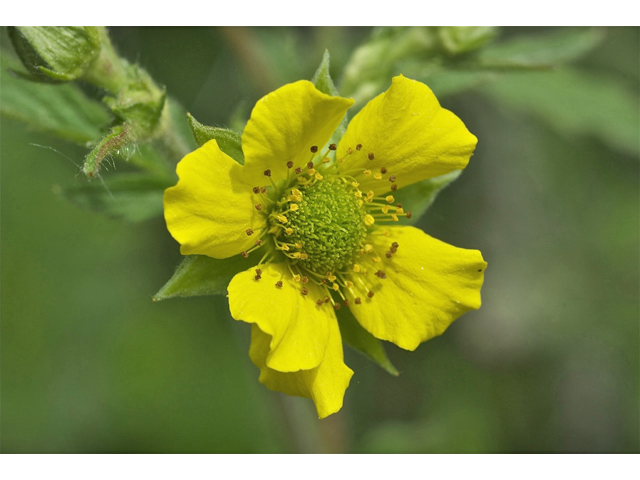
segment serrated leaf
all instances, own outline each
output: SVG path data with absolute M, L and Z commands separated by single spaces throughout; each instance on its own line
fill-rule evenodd
M 635 155 L 639 153 L 638 134 L 640 127 L 640 113 L 638 109 L 638 95 L 626 89 L 625 85 L 611 78 L 575 70 L 566 69 L 552 72 L 534 72 L 506 77 L 495 83 L 483 87 L 482 91 L 501 104 L 532 115 L 545 122 L 558 131 L 573 135 L 592 135 L 613 148 Z
M 330 75 L 329 69 L 330 65 L 330 55 L 327 49 L 325 51 L 322 60 L 312 79 L 312 82 L 319 91 L 331 96 L 340 96 Z M 329 143 L 338 143 L 346 131 L 348 123 L 348 112 L 344 117 L 329 141 Z
M 21 68 L 18 61 L 7 56 L 6 52 L 0 52 L 0 110 L 3 116 L 19 120 L 38 130 L 81 144 L 95 141 L 103 136 L 112 117 L 101 103 L 87 98 L 79 88 L 72 84 L 54 85 L 35 83 L 11 75 L 9 69 L 17 70 Z
M 461 175 L 462 170 L 455 170 L 446 174 L 409 185 L 403 188 L 398 191 L 397 197 L 402 203 L 404 209 L 412 212 L 412 217 L 409 223 L 415 223 L 426 211 L 433 203 L 440 192 Z
M 162 215 L 163 209 L 162 199 L 164 190 L 173 184 L 170 179 L 154 177 L 144 174 L 134 173 L 110 175 L 105 181 L 94 181 L 64 188 L 57 188 L 59 194 L 73 203 L 83 208 L 115 218 L 132 222 L 139 222 Z
M 376 338 L 362 327 L 348 308 L 340 308 L 336 313 L 343 342 L 358 352 L 364 355 L 389 373 L 395 376 L 400 375 L 389 359 L 384 349 L 382 342 Z
M 206 126 L 197 121 L 190 113 L 187 113 L 187 118 L 197 145 L 201 146 L 213 139 L 215 139 L 221 151 L 228 155 L 242 165 L 244 164 L 244 156 L 241 145 L 241 135 L 237 132 L 227 129 L 216 127 Z
M 491 45 L 482 50 L 477 57 L 478 65 L 486 68 L 545 68 L 554 66 L 574 60 L 584 55 L 597 45 L 602 39 L 604 35 L 603 29 L 591 28 L 569 28 L 544 34 L 519 36 L 501 43 Z
M 255 265 L 255 258 L 244 258 L 238 255 L 225 259 L 216 259 L 206 256 L 192 255 L 185 258 L 171 278 L 154 297 L 154 302 L 175 297 L 186 297 L 221 294 L 226 294 L 228 284 L 236 274 Z

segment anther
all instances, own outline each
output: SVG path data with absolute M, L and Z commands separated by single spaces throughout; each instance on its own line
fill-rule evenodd
M 264 171 L 264 175 L 268 177 L 272 176 L 271 175 L 271 171 L 272 170 L 268 169 Z
M 379 270 L 374 274 L 378 277 L 382 279 L 386 279 L 386 275 L 383 271 Z
M 392 185 L 391 186 L 391 191 L 395 191 L 397 190 L 397 186 L 398 185 L 394 184 Z
M 256 187 L 258 186 L 254 187 L 253 188 L 253 193 L 256 194 L 260 193 L 260 187 Z
M 258 246 L 262 246 L 263 243 L 262 240 L 258 239 L 256 242 L 257 247 Z
M 244 258 L 248 258 L 249 254 L 245 251 L 243 251 L 242 253 L 241 251 L 241 256 Z
M 344 304 L 347 308 L 350 304 L 350 303 L 349 301 L 345 299 L 344 302 Z
M 314 163 L 312 162 L 308 162 L 307 164 L 307 168 L 309 169 L 313 169 L 314 167 Z
M 260 187 L 260 193 L 265 194 L 267 193 L 267 188 L 263 186 L 264 187 Z
M 319 173 L 315 173 L 315 178 L 318 180 L 322 180 L 323 178 L 323 176 Z
M 301 281 L 301 278 L 299 274 L 295 274 L 293 277 L 294 281 L 299 282 Z
M 311 146 L 310 151 L 313 153 L 317 153 L 318 149 L 318 147 L 316 146 Z
M 329 297 L 327 296 L 325 296 L 323 300 L 324 302 L 325 303 L 329 303 Z
M 373 291 L 369 291 L 367 295 L 369 298 L 373 298 L 374 294 L 374 292 Z
M 354 299 L 356 305 L 360 305 L 361 304 L 361 300 L 360 297 L 356 297 L 355 300 Z
M 300 174 L 302 173 L 302 169 L 301 167 L 297 167 L 295 170 L 295 173 L 299 175 Z
M 386 258 L 392 258 L 393 253 L 391 251 L 387 251 L 385 254 Z
M 350 147 L 348 147 L 346 151 L 347 155 L 349 155 L 353 153 L 353 149 Z
M 403 204 L 400 203 L 396 204 L 396 207 L 399 209 L 403 208 L 402 207 L 402 205 Z
M 384 199 L 389 203 L 390 203 L 390 204 L 394 202 L 394 198 L 391 194 Z
M 257 275 L 261 275 L 262 274 L 262 270 L 260 268 L 256 268 L 258 269 L 255 269 L 255 271 Z
M 392 247 L 398 248 L 399 246 L 400 245 L 396 242 L 393 242 L 392 245 Z
M 341 309 L 340 308 L 340 304 L 339 303 L 335 303 L 334 305 L 334 309 L 337 310 Z
M 377 180 L 381 180 L 382 178 L 382 174 L 380 173 L 376 173 L 375 172 L 374 177 Z
M 375 220 L 373 216 L 369 214 L 367 214 L 364 221 L 365 223 L 365 225 L 370 226 L 374 224 L 375 222 Z
M 382 174 L 386 174 L 387 173 L 387 169 L 385 167 L 381 167 L 380 169 L 380 173 Z
M 411 211 L 407 211 L 406 214 L 406 218 L 409 219 L 412 217 L 412 213 Z
M 286 227 L 285 232 L 287 235 L 292 235 L 294 231 L 293 228 L 287 228 Z
M 283 284 L 283 282 L 282 281 L 278 281 L 278 283 L 277 281 L 275 285 L 276 287 L 277 288 L 282 288 Z
M 360 151 L 362 147 L 362 144 L 357 144 L 356 149 L 358 151 Z
M 395 175 L 391 175 L 389 178 L 389 181 L 392 183 L 396 181 L 396 177 Z
M 258 281 L 262 278 L 261 275 L 257 274 L 259 275 L 255 275 L 254 279 L 257 281 Z
M 370 175 L 371 173 L 371 171 L 367 169 L 366 171 L 365 169 L 364 173 L 363 171 L 364 175 Z
M 370 160 L 374 160 L 374 153 L 369 153 L 368 155 L 368 159 Z
M 301 283 L 305 284 L 308 283 L 309 279 L 307 278 L 309 277 L 303 276 L 301 278 Z
M 250 236 L 255 232 L 251 229 L 247 229 L 246 232 L 247 236 Z
M 323 301 L 322 299 L 318 299 L 316 302 L 316 305 L 319 307 L 323 305 Z
M 306 296 L 308 293 L 308 289 L 306 287 L 302 287 L 301 292 L 301 294 Z
M 260 210 L 262 209 L 262 205 L 260 204 L 256 204 L 255 206 L 256 210 Z
M 287 168 L 291 169 L 293 166 L 294 165 L 292 161 L 288 161 L 286 165 L 287 165 Z
M 328 148 L 329 148 L 329 150 L 335 151 L 337 149 L 337 145 L 335 144 L 330 144 Z

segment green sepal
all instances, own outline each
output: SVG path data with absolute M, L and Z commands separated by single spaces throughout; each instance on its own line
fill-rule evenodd
M 329 69 L 330 63 L 330 58 L 329 51 L 325 50 L 322 60 L 315 73 L 312 79 L 312 82 L 319 91 L 331 96 L 337 96 L 339 95 L 334 83 L 330 75 Z
M 323 93 L 332 96 L 339 96 L 339 93 L 330 75 L 330 55 L 328 50 L 325 50 L 322 60 L 313 77 L 312 82 L 317 89 Z M 329 143 L 338 143 L 346 131 L 348 123 L 348 114 L 346 114 L 332 136 Z
M 446 174 L 409 185 L 399 190 L 397 196 L 402 203 L 404 209 L 412 212 L 412 218 L 406 222 L 412 224 L 416 223 L 419 219 L 433 203 L 440 192 L 461 175 L 462 170 L 455 170 Z
M 211 140 L 215 139 L 221 151 L 228 155 L 242 165 L 244 164 L 244 156 L 241 144 L 241 134 L 232 130 L 204 125 L 199 122 L 189 113 L 186 114 L 195 140 L 199 147 Z
M 21 68 L 18 60 L 0 51 L 0 111 L 4 118 L 14 118 L 36 129 L 79 144 L 94 142 L 103 136 L 113 118 L 100 102 L 87 98 L 79 88 L 72 84 L 50 85 L 25 81 L 12 75 L 10 70 Z
M 131 222 L 139 222 L 162 215 L 163 209 L 162 199 L 164 190 L 173 184 L 172 180 L 165 178 L 136 173 L 110 175 L 104 182 L 91 182 L 64 188 L 55 187 L 56 193 L 75 204 L 85 209 L 103 214 L 113 218 Z
M 215 259 L 210 257 L 198 255 L 190 255 L 185 258 L 169 281 L 163 286 L 153 298 L 154 302 L 175 297 L 185 297 L 226 294 L 228 284 L 235 275 L 255 265 L 255 259 L 244 258 L 238 255 L 225 259 Z
M 336 314 L 343 342 L 353 349 L 365 356 L 392 375 L 398 376 L 399 372 L 390 361 L 386 353 L 382 342 L 376 338 L 361 326 L 348 308 L 343 308 L 336 310 Z
M 103 27 L 10 27 L 8 31 L 10 39 L 24 66 L 36 77 L 44 78 L 49 77 L 57 81 L 71 81 L 81 77 L 100 53 L 103 39 L 106 35 Z

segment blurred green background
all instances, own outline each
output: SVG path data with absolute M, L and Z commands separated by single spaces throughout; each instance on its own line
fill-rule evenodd
M 6 116 L 1 119 L 1 452 L 8 452 L 639 452 L 639 165 L 638 160 L 639 28 L 611 28 L 595 48 L 567 69 L 500 76 L 453 95 L 433 87 L 445 107 L 455 112 L 480 141 L 466 172 L 440 195 L 418 225 L 430 234 L 455 246 L 480 249 L 488 263 L 481 310 L 465 314 L 443 335 L 409 353 L 387 343 L 387 352 L 402 374 L 394 378 L 352 350 L 345 350 L 346 362 L 355 372 L 341 413 L 317 422 L 311 401 L 270 392 L 258 382 L 258 371 L 248 359 L 249 329 L 229 317 L 226 297 L 207 297 L 151 302 L 151 297 L 172 274 L 181 257 L 161 218 L 134 224 L 122 223 L 81 209 L 55 196 L 57 188 L 86 182 L 78 167 L 88 150 L 32 130 Z M 352 51 L 369 37 L 370 29 L 320 28 L 218 29 L 192 28 L 114 28 L 109 31 L 121 55 L 140 64 L 203 124 L 229 125 L 232 111 L 245 112 L 263 95 L 285 83 L 312 76 L 326 47 L 331 52 L 332 74 L 338 80 Z M 502 29 L 500 40 L 544 32 L 538 29 Z

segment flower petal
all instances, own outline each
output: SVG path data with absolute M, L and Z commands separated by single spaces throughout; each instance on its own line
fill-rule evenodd
M 251 346 L 249 354 L 253 363 L 260 368 L 260 382 L 272 390 L 279 391 L 289 395 L 313 398 L 319 417 L 323 418 L 341 409 L 345 392 L 354 372 L 343 363 L 343 351 L 339 329 L 334 318 L 330 325 L 330 332 L 329 343 L 323 361 L 318 367 L 308 370 L 285 373 L 274 370 L 266 366 L 271 340 L 270 336 L 261 331 L 257 324 L 252 326 Z
M 242 147 L 245 157 L 245 174 L 248 181 L 261 185 L 265 183 L 264 171 L 270 169 L 275 180 L 287 178 L 287 161 L 294 161 L 294 168 L 305 165 L 311 158 L 310 147 L 317 146 L 320 150 L 326 144 L 344 116 L 348 108 L 353 104 L 353 100 L 339 97 L 333 97 L 320 92 L 310 81 L 299 81 L 284 86 L 260 99 L 254 108 L 242 136 Z
M 290 272 L 284 263 L 260 266 L 262 271 L 260 280 L 255 280 L 255 268 L 239 273 L 233 278 L 228 287 L 230 311 L 234 319 L 257 324 L 263 332 L 271 336 L 269 352 L 265 360 L 269 368 L 283 372 L 294 372 L 300 370 L 306 370 L 316 367 L 323 361 L 329 340 L 330 325 L 337 322 L 331 305 L 324 304 L 318 308 L 316 301 L 325 296 L 324 290 L 312 282 L 303 285 L 292 280 Z M 308 288 L 308 295 L 301 295 L 301 287 Z M 277 281 L 282 281 L 282 287 L 276 287 Z
M 478 140 L 467 129 L 461 120 L 451 112 L 442 108 L 431 90 L 423 83 L 399 76 L 393 78 L 391 87 L 384 93 L 371 100 L 351 121 L 337 151 L 338 158 L 344 157 L 342 171 L 360 170 L 356 176 L 363 191 L 372 190 L 377 194 L 389 191 L 391 184 L 388 180 L 391 175 L 396 176 L 395 183 L 398 188 L 459 169 L 465 168 Z M 359 173 L 367 169 L 377 173 L 384 166 L 388 173 L 380 180 L 374 180 L 373 175 L 365 176 Z M 353 154 L 347 155 L 347 148 L 352 148 Z M 358 144 L 362 145 L 361 151 L 355 150 Z M 373 153 L 373 160 L 368 159 Z
M 362 305 L 351 305 L 351 311 L 363 327 L 379 339 L 390 341 L 407 350 L 414 350 L 421 343 L 443 333 L 452 322 L 465 312 L 479 308 L 481 304 L 480 292 L 486 266 L 480 251 L 457 248 L 433 238 L 415 227 L 390 227 L 390 236 L 383 236 L 380 228 L 369 235 L 368 241 L 383 261 L 369 265 L 364 281 L 374 293 L 374 298 L 368 298 L 356 275 L 351 276 Z M 393 242 L 399 243 L 397 251 L 389 260 L 385 255 Z M 383 271 L 387 278 L 381 279 L 374 275 L 378 269 Z
M 258 212 L 254 207 L 252 188 L 242 180 L 242 167 L 235 161 L 220 150 L 215 140 L 211 140 L 201 147 L 183 158 L 178 164 L 177 169 L 179 180 L 176 186 L 167 189 L 164 194 L 164 214 L 168 229 L 172 235 L 181 245 L 180 251 L 183 255 L 200 254 L 220 259 L 236 255 L 254 245 L 260 229 L 266 227 L 266 217 Z M 247 235 L 248 228 L 255 232 L 252 236 Z

